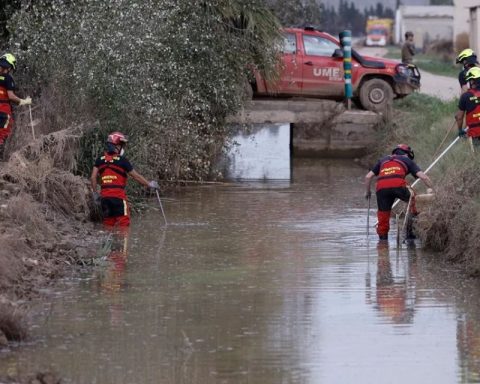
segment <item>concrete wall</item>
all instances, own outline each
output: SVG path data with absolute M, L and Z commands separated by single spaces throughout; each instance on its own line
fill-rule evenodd
M 355 110 L 353 111 L 344 111 L 340 114 L 322 123 L 301 123 L 293 124 L 292 136 L 293 154 L 294 157 L 317 157 L 340 158 L 353 158 L 365 155 L 378 138 L 378 130 L 381 126 L 382 120 L 381 116 L 372 112 Z
M 480 56 L 480 25 L 479 26 L 480 20 L 480 5 L 469 8 L 470 22 L 470 47 Z
M 294 157 L 324 157 L 353 158 L 361 156 L 367 153 L 368 149 L 376 140 L 378 136 L 378 131 L 382 125 L 383 117 L 373 112 L 360 110 L 346 110 L 341 102 L 323 100 L 256 100 L 246 109 L 239 114 L 228 119 L 229 123 L 242 124 L 255 124 L 288 123 L 292 124 L 292 151 Z
M 400 6 L 396 15 L 396 23 L 397 43 L 401 43 L 404 39 L 404 35 L 406 31 L 412 31 L 414 35 L 415 44 L 418 49 L 423 49 L 427 43 L 437 40 L 453 40 L 454 32 L 454 18 L 455 8 L 452 6 Z
M 457 36 L 463 33 L 469 34 L 470 32 L 469 9 L 465 6 L 466 0 L 455 0 L 454 5 L 455 8 L 454 13 L 454 36 L 453 40 L 454 44 L 454 50 L 457 54 L 463 47 L 455 47 Z

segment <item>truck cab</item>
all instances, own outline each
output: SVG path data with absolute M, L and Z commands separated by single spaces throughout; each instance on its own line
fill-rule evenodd
M 253 85 L 254 96 L 296 96 L 326 98 L 340 100 L 344 99 L 344 84 L 343 53 L 338 39 L 327 33 L 311 28 L 285 28 L 283 32 L 283 40 L 280 77 L 274 82 L 263 79 L 259 72 L 255 72 L 255 81 Z M 403 64 L 397 61 L 363 56 L 352 49 L 352 85 L 354 98 L 359 101 L 362 107 L 369 110 L 378 111 L 383 110 L 393 98 L 406 96 L 420 87 L 420 75 L 416 66 Z

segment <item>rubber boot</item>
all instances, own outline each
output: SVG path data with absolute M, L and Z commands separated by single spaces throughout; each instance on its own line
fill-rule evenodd
M 377 214 L 378 223 L 377 228 L 377 233 L 379 237 L 379 240 L 388 240 L 388 234 L 390 227 L 390 211 L 378 211 Z

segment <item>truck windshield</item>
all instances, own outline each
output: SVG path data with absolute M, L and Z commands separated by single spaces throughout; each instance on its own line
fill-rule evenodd
M 386 35 L 386 31 L 382 29 L 372 29 L 367 33 L 371 34 L 380 35 Z
M 303 41 L 306 55 L 324 56 L 331 57 L 335 50 L 339 48 L 338 44 L 335 43 L 328 39 L 322 37 L 303 34 Z

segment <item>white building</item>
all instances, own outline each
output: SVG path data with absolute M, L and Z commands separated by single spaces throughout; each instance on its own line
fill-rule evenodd
M 433 41 L 442 40 L 447 40 L 452 41 L 454 37 L 454 24 L 455 6 L 406 6 L 402 5 L 396 10 L 395 31 L 395 44 L 401 44 L 404 40 L 404 35 L 406 31 L 412 31 L 414 34 L 414 39 L 416 47 L 421 49 L 427 44 Z
M 467 33 L 469 36 L 469 47 L 473 49 L 480 56 L 480 29 L 479 25 L 480 5 L 480 0 L 455 0 L 455 9 L 454 32 L 454 43 L 456 43 L 457 36 L 463 33 Z M 456 52 L 465 47 L 455 47 Z

